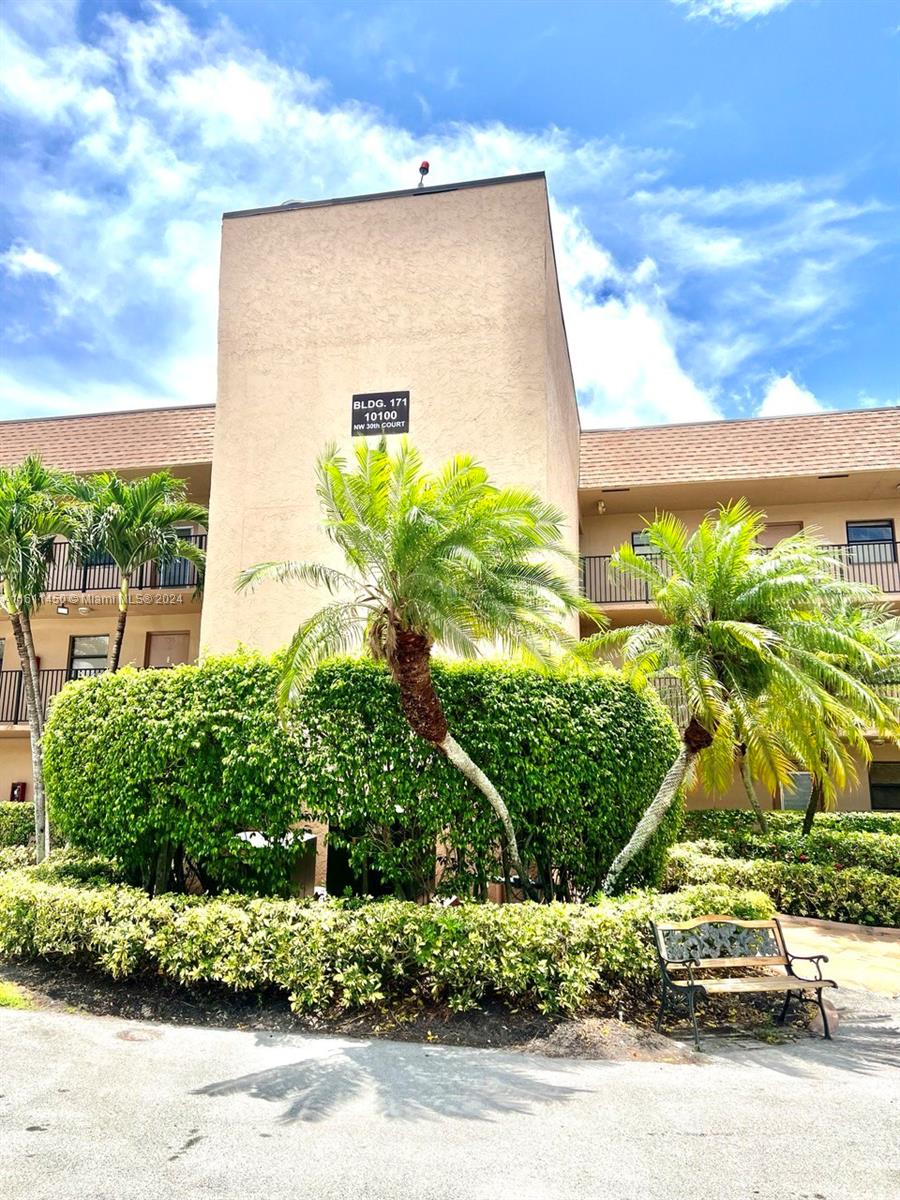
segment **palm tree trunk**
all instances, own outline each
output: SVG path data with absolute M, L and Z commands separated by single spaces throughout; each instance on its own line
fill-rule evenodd
M 22 611 L 20 618 L 22 633 L 25 645 L 28 667 L 36 697 L 40 700 L 40 680 L 38 664 L 30 621 L 30 614 Z M 37 713 L 38 724 L 43 733 L 44 716 L 42 707 L 39 702 Z
M 503 831 L 509 863 L 518 875 L 523 888 L 530 897 L 535 893 L 520 858 L 515 831 L 507 806 L 497 790 L 490 780 L 449 733 L 438 746 L 454 766 L 462 773 L 464 777 L 484 795 L 495 812 Z
M 23 622 L 23 614 L 12 613 L 10 619 L 19 656 L 26 696 L 32 763 L 36 861 L 40 862 L 45 858 L 49 848 L 49 837 L 43 781 L 41 740 L 42 736 L 42 718 L 39 687 L 36 683 L 36 670 L 31 670 L 34 657 L 32 641 L 30 657 Z
M 129 589 L 127 578 L 123 578 L 120 583 L 119 594 L 119 609 L 116 628 L 111 652 L 109 669 L 112 674 L 118 670 L 128 611 Z
M 823 788 L 818 778 L 814 776 L 812 782 L 810 797 L 806 807 L 802 828 L 802 832 L 804 836 L 810 834 L 812 830 L 816 812 L 820 810 L 823 806 Z
M 745 791 L 756 820 L 759 831 L 765 835 L 768 831 L 768 827 L 765 815 L 756 792 L 750 769 L 749 761 L 746 754 L 741 754 L 741 775 Z
M 623 871 L 632 860 L 646 845 L 658 829 L 684 781 L 695 756 L 683 743 L 678 755 L 663 780 L 655 798 L 644 813 L 626 845 L 613 860 L 603 884 L 603 890 L 606 895 L 612 895 Z
M 693 717 L 684 731 L 681 750 L 664 778 L 654 799 L 643 815 L 626 845 L 613 860 L 603 884 L 603 890 L 606 895 L 612 895 L 624 870 L 655 834 L 676 797 L 687 776 L 692 763 L 697 754 L 711 744 L 713 736 Z
M 444 710 L 434 688 L 430 668 L 431 643 L 424 635 L 394 626 L 395 648 L 388 660 L 391 672 L 400 689 L 401 707 L 411 727 L 417 734 L 440 750 L 463 775 L 488 801 L 495 813 L 501 826 L 510 864 L 519 876 L 521 887 L 530 898 L 535 898 L 537 894 L 520 859 L 516 836 L 507 806 L 494 785 L 450 734 Z

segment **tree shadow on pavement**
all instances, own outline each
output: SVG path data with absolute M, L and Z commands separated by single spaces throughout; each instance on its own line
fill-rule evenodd
M 396 1043 L 365 1043 L 311 1048 L 310 1056 L 291 1063 L 210 1084 L 196 1090 L 193 1094 L 220 1097 L 243 1094 L 269 1102 L 286 1104 L 281 1121 L 323 1121 L 359 1096 L 373 1095 L 379 1112 L 391 1119 L 410 1121 L 450 1118 L 488 1121 L 508 1113 L 529 1113 L 546 1104 L 565 1102 L 585 1089 L 570 1087 L 557 1079 L 570 1065 L 525 1059 L 521 1063 L 481 1050 L 432 1048 Z M 260 1035 L 257 1042 L 267 1045 L 291 1042 L 277 1035 Z
M 832 1041 L 816 1036 L 776 1046 L 739 1042 L 728 1044 L 711 1039 L 702 1046 L 720 1061 L 753 1065 L 789 1075 L 808 1077 L 820 1073 L 823 1067 L 860 1075 L 875 1075 L 895 1070 L 900 1060 L 900 1014 L 894 1001 L 880 997 L 872 997 L 868 1004 L 862 996 L 852 1000 L 852 1008 L 846 1008 L 837 1000 L 840 1020 Z

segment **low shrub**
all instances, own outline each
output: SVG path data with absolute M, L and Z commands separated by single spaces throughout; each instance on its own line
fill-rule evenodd
M 752 811 L 738 809 L 694 810 L 685 813 L 682 827 L 681 840 L 691 840 L 708 837 L 726 839 L 737 831 L 756 832 L 757 828 Z M 814 833 L 825 830 L 851 833 L 878 833 L 900 837 L 900 813 L 867 811 L 854 812 L 825 812 L 816 814 L 813 829 Z M 766 814 L 771 832 L 799 831 L 802 827 L 804 814 L 798 811 L 774 811 Z
M 18 869 L 33 864 L 35 859 L 33 847 L 13 846 L 9 847 L 0 847 L 0 873 L 5 871 Z
M 893 927 L 900 927 L 900 878 L 864 867 L 839 867 L 812 863 L 775 861 L 757 858 L 749 859 L 707 854 L 690 842 L 675 846 L 669 856 L 665 877 L 666 886 L 676 889 L 713 883 L 738 888 L 760 889 L 771 897 L 777 910 L 787 914 L 844 922 Z
M 34 810 L 31 804 L 7 802 L 0 802 L 0 847 L 25 846 L 34 841 Z
M 799 831 L 779 831 L 774 829 L 765 835 L 742 828 L 726 837 L 701 839 L 688 843 L 705 853 L 733 858 L 762 859 L 791 863 L 810 863 L 838 868 L 863 867 L 900 877 L 900 836 L 879 833 L 847 832 L 841 829 L 815 829 L 806 837 Z
M 574 1012 L 592 1003 L 613 1004 L 656 987 L 657 969 L 646 922 L 653 916 L 677 919 L 723 911 L 750 918 L 772 915 L 769 897 L 714 884 L 667 895 L 640 892 L 594 905 L 419 905 L 401 900 L 312 902 L 230 896 L 211 898 L 169 894 L 151 898 L 138 889 L 119 885 L 77 886 L 48 880 L 33 869 L 0 874 L 0 956 L 69 960 L 101 969 L 116 979 L 147 972 L 180 984 L 217 984 L 244 991 L 275 989 L 288 994 L 294 1011 L 317 1013 L 418 1000 L 467 1009 L 492 996 L 512 1006 L 528 1005 L 542 1012 Z

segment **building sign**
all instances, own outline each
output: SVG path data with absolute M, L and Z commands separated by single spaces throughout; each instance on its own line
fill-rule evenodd
M 394 391 L 390 392 L 356 394 L 352 395 L 352 436 L 365 436 L 399 434 L 409 432 L 409 415 L 410 391 Z

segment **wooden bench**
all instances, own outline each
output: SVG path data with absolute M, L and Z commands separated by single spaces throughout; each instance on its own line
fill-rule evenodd
M 778 1023 L 786 1019 L 791 999 L 813 990 L 821 1013 L 825 1038 L 831 1036 L 822 994 L 824 989 L 837 987 L 836 982 L 822 977 L 821 963 L 829 961 L 826 955 L 802 956 L 788 952 L 779 920 L 743 920 L 723 915 L 704 915 L 688 921 L 651 923 L 662 979 L 662 998 L 655 1028 L 659 1031 L 670 1000 L 686 1005 L 693 1025 L 695 1045 L 700 1049 L 695 1000 L 711 995 L 773 992 L 785 995 Z M 794 964 L 801 961 L 813 964 L 818 977 L 811 979 L 796 974 Z M 722 974 L 737 968 L 761 969 L 767 973 L 742 976 Z

